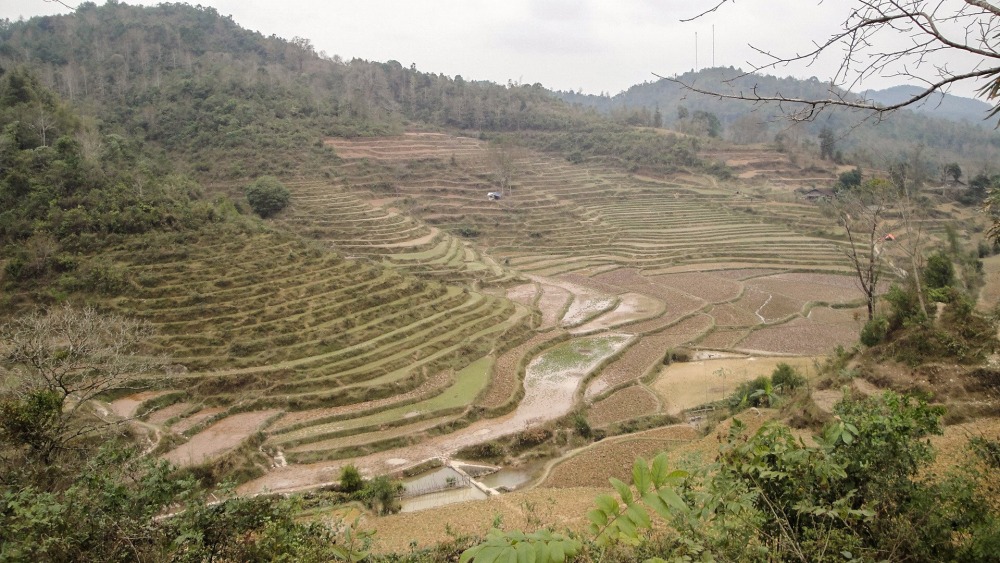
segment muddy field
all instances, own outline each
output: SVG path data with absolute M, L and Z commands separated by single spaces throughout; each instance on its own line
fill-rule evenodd
M 269 410 L 236 414 L 225 418 L 221 421 L 211 425 L 203 431 L 194 436 L 186 443 L 164 455 L 163 459 L 180 466 L 186 466 L 201 463 L 234 448 L 256 431 L 261 428 L 264 423 L 280 411 Z
M 590 407 L 587 417 L 591 426 L 599 427 L 649 414 L 654 414 L 659 411 L 660 403 L 656 395 L 648 389 L 640 385 L 635 385 L 615 392 L 606 398 L 596 402 Z

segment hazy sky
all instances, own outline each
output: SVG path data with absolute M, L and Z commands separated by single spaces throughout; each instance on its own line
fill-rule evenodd
M 714 0 L 239 0 L 201 0 L 190 3 L 214 6 L 222 15 L 230 15 L 243 27 L 286 38 L 298 36 L 310 39 L 317 50 L 348 59 L 356 57 L 376 61 L 396 60 L 406 66 L 414 62 L 419 70 L 498 82 L 541 83 L 548 88 L 614 94 L 636 83 L 657 80 L 653 74 L 674 75 L 696 68 L 695 36 L 697 32 L 697 67 L 721 66 L 748 67 L 747 62 L 762 63 L 763 57 L 749 49 L 749 43 L 784 56 L 809 49 L 814 40 L 825 39 L 838 29 L 852 3 L 845 0 L 744 0 L 732 3 L 692 23 L 679 22 L 714 4 Z M 60 2 L 47 0 L 0 0 L 0 19 L 69 12 Z M 827 82 L 836 68 L 834 57 L 810 67 L 773 69 L 769 74 L 815 77 Z M 901 82 L 897 80 L 873 80 L 865 86 L 881 89 Z M 154 5 L 158 1 L 132 0 L 125 3 Z M 971 86 L 952 92 L 970 96 Z M 64 0 L 70 6 L 78 5 L 76 0 Z

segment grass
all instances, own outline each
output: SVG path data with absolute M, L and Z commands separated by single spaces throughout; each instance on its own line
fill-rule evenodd
M 341 435 L 356 435 L 356 431 L 380 427 L 384 425 L 406 420 L 422 420 L 428 417 L 456 411 L 470 405 L 478 394 L 485 388 L 494 363 L 494 357 L 486 356 L 475 361 L 456 373 L 453 384 L 446 388 L 433 398 L 367 415 L 328 423 L 311 425 L 276 435 L 273 439 L 273 443 L 278 444 L 311 442 L 318 437 L 330 437 L 334 434 Z
M 557 372 L 568 370 L 591 363 L 594 358 L 610 355 L 616 350 L 615 345 L 627 340 L 629 336 L 615 335 L 613 336 L 596 336 L 580 338 L 558 345 L 551 349 L 540 354 L 532 367 L 542 373 Z

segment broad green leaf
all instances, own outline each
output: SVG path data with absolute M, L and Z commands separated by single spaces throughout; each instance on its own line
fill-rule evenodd
M 647 513 L 637 504 L 630 504 L 625 511 L 627 517 L 639 528 L 647 528 L 651 527 L 651 522 Z
M 459 562 L 462 563 L 466 563 L 474 559 L 475 556 L 481 551 L 482 551 L 485 545 L 481 544 L 468 549 L 462 553 Z
M 651 478 L 653 482 L 653 486 L 658 488 L 664 484 L 664 482 L 667 477 L 667 457 L 665 453 L 659 453 L 653 460 L 651 468 Z
M 517 557 L 516 558 L 517 563 L 535 563 L 536 559 L 536 550 L 535 545 L 531 542 L 519 542 L 515 548 Z
M 474 554 L 473 560 L 476 563 L 495 563 L 503 552 L 504 547 L 489 544 L 485 544 L 477 547 L 481 548 Z
M 554 542 L 548 545 L 548 552 L 549 560 L 555 562 L 560 563 L 565 560 L 565 553 L 563 547 L 562 542 Z
M 664 488 L 659 491 L 659 495 L 662 500 L 667 503 L 670 507 L 683 513 L 688 512 L 688 507 L 676 492 L 669 488 Z
M 661 517 L 668 520 L 672 515 L 668 506 L 660 497 L 656 491 L 650 491 L 641 497 L 644 503 L 651 508 Z
M 630 504 L 633 500 L 632 493 L 630 487 L 620 480 L 613 477 L 608 479 L 609 480 L 618 493 L 625 504 Z
M 616 515 L 619 511 L 619 506 L 618 501 L 609 495 L 599 495 L 595 500 L 595 502 L 599 508 L 609 515 Z
M 538 542 L 534 544 L 535 561 L 539 563 L 548 563 L 548 550 L 546 542 Z
M 599 527 L 602 527 L 606 525 L 608 521 L 607 515 L 605 511 L 597 509 L 595 509 L 588 512 L 587 515 L 588 519 L 594 524 Z
M 840 435 L 844 443 L 850 445 L 855 440 L 854 435 L 849 432 L 844 432 Z
M 666 482 L 672 484 L 676 484 L 689 476 L 689 472 L 682 470 L 675 470 L 666 475 Z
M 638 534 L 637 529 L 634 523 L 627 517 L 622 517 L 615 521 L 620 534 L 625 537 L 619 539 L 638 539 Z
M 633 481 L 640 494 L 646 492 L 649 488 L 651 481 L 650 471 L 646 462 L 642 457 L 636 459 L 633 468 Z

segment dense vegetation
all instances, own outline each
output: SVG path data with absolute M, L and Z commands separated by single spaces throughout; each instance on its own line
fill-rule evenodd
M 660 455 L 650 463 L 637 459 L 630 483 L 611 479 L 618 496 L 601 495 L 588 515 L 592 535 L 578 539 L 545 531 L 530 535 L 495 531 L 485 542 L 466 552 L 461 559 L 482 562 L 534 553 L 536 561 L 561 561 L 566 553 L 584 561 L 622 560 L 673 561 L 873 561 L 886 560 L 987 561 L 1000 546 L 1000 520 L 996 511 L 981 495 L 996 486 L 996 457 L 989 448 L 979 448 L 979 461 L 948 476 L 928 476 L 921 474 L 935 455 L 923 438 L 940 431 L 941 410 L 916 400 L 888 393 L 880 398 L 842 401 L 835 410 L 837 417 L 807 446 L 784 425 L 770 422 L 751 434 L 737 419 L 722 443 L 716 463 L 694 471 L 668 470 L 666 456 Z M 668 522 L 668 530 L 660 533 L 654 519 Z

